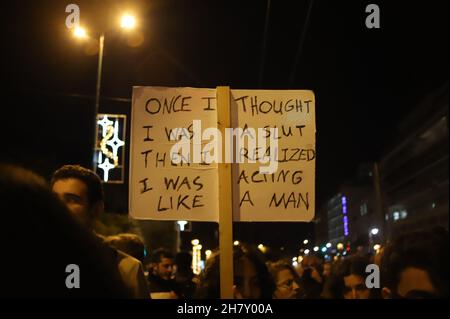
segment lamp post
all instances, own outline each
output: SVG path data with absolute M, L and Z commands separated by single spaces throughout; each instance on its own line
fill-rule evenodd
M 95 155 L 96 151 L 97 129 L 96 131 L 97 123 L 97 116 L 99 112 L 101 85 L 102 69 L 104 50 L 105 33 L 101 31 L 98 41 L 99 48 L 98 55 L 98 63 L 97 74 L 96 87 L 95 102 L 94 115 L 93 152 L 93 163 L 92 167 L 95 171 L 96 162 Z M 122 29 L 129 30 L 133 29 L 136 25 L 136 19 L 132 15 L 128 14 L 121 15 L 122 16 L 120 25 Z M 83 39 L 87 37 L 87 33 L 85 29 L 79 26 L 76 26 L 73 31 L 74 36 L 78 38 Z

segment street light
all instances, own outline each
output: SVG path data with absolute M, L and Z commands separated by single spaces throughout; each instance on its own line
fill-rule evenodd
M 97 116 L 99 112 L 99 105 L 100 95 L 101 81 L 102 67 L 104 47 L 105 33 L 101 32 L 99 39 L 98 65 L 97 73 L 96 90 L 95 101 L 94 124 L 94 138 L 93 155 L 93 168 L 95 171 L 95 167 L 96 159 L 95 161 L 96 141 L 97 135 L 96 137 Z M 133 29 L 136 25 L 136 19 L 132 15 L 128 14 L 124 14 L 121 19 L 121 27 L 128 30 Z M 82 39 L 87 37 L 87 33 L 85 29 L 79 26 L 76 26 L 73 32 L 75 37 Z
M 372 235 L 377 235 L 379 233 L 379 229 L 377 228 L 372 228 L 370 232 L 371 232 Z
M 86 30 L 83 28 L 79 26 L 77 26 L 76 28 L 75 26 L 73 33 L 75 37 L 80 38 L 86 38 L 87 36 Z
M 136 23 L 136 19 L 132 16 L 128 14 L 124 14 L 121 19 L 121 27 L 125 29 L 132 29 L 135 27 Z
M 303 242 L 304 245 L 307 245 L 309 241 L 307 240 L 309 239 L 305 239 Z

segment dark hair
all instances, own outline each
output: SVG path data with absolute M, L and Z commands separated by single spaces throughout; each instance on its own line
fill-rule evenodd
M 9 297 L 67 298 L 82 297 L 130 297 L 121 280 L 118 270 L 114 265 L 114 259 L 105 250 L 99 240 L 75 221 L 66 208 L 50 190 L 43 179 L 30 171 L 14 166 L 0 164 L 0 211 L 2 215 L 2 222 L 9 227 L 4 227 L 0 233 L 0 241 L 3 245 L 2 252 L 10 262 L 0 263 L 0 296 Z M 66 267 L 71 264 L 77 264 L 81 273 L 81 285 L 79 289 L 68 289 L 65 283 L 67 276 Z M 30 273 L 30 263 L 34 264 Z
M 364 257 L 356 256 L 352 256 L 350 257 L 345 259 L 337 270 L 337 274 L 340 276 L 345 277 L 352 275 L 357 275 L 361 277 L 365 278 L 367 274 L 366 272 L 366 268 L 369 263 L 368 259 Z
M 369 263 L 368 259 L 364 257 L 354 255 L 344 259 L 341 263 L 337 265 L 336 270 L 330 277 L 328 277 L 324 285 L 324 289 L 323 294 L 325 298 L 341 299 L 344 298 L 344 290 L 345 286 L 344 277 L 352 275 L 356 275 L 361 277 L 365 279 L 367 275 L 366 268 Z M 372 296 L 375 297 L 375 291 Z
M 296 280 L 299 280 L 298 275 L 293 266 L 286 261 L 282 260 L 276 262 L 268 264 L 268 269 L 274 281 L 276 282 L 278 277 L 279 272 L 283 270 L 289 270 Z
M 175 263 L 177 267 L 177 271 L 180 272 L 192 272 L 191 268 L 192 260 L 192 256 L 190 252 L 185 251 L 181 251 L 176 254 L 175 259 Z
M 448 245 L 448 231 L 440 227 L 406 234 L 400 236 L 387 246 L 382 257 L 381 277 L 383 281 L 383 286 L 387 287 L 396 293 L 401 274 L 407 267 L 414 267 L 426 271 L 430 277 L 431 282 L 438 292 L 439 297 L 448 297 L 448 268 L 449 264 Z
M 106 243 L 119 250 L 137 259 L 142 262 L 144 261 L 144 251 L 145 247 L 143 241 L 138 235 L 130 233 L 123 233 L 113 236 L 108 236 L 106 239 Z
M 151 259 L 149 260 L 153 263 L 160 263 L 162 259 L 163 258 L 174 259 L 174 257 L 172 253 L 166 249 L 162 248 L 158 248 L 160 249 L 156 249 L 151 255 Z
M 52 188 L 56 181 L 61 180 L 73 178 L 81 181 L 87 186 L 89 203 L 91 206 L 96 203 L 103 200 L 103 188 L 101 180 L 97 174 L 91 170 L 83 167 L 79 165 L 65 165 L 53 173 L 51 180 Z
M 275 288 L 275 284 L 260 253 L 246 245 L 240 244 L 242 245 L 234 246 L 233 253 L 233 260 L 235 266 L 237 261 L 243 258 L 246 258 L 254 265 L 261 289 L 261 294 L 260 298 L 267 299 L 271 299 Z M 201 281 L 197 297 L 200 298 L 216 299 L 220 298 L 220 271 L 219 267 L 220 259 L 219 253 L 217 250 L 208 260 L 204 271 L 202 275 Z

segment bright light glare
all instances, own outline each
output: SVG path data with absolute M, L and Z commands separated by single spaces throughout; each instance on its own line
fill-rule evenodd
M 77 28 L 76 26 L 73 32 L 75 37 L 80 38 L 85 38 L 87 35 L 86 30 L 83 28 L 78 26 Z
M 128 14 L 124 14 L 121 19 L 121 27 L 125 29 L 132 29 L 135 27 L 136 23 L 136 19 L 132 16 Z

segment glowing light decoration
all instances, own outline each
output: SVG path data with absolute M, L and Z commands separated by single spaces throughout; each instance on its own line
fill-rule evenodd
M 342 206 L 343 220 L 344 230 L 344 235 L 347 236 L 349 235 L 348 225 L 347 208 L 347 203 L 345 195 L 344 197 L 343 195 L 341 200 Z
M 199 275 L 201 272 L 201 253 L 202 245 L 199 244 L 199 240 L 193 240 L 191 243 L 193 244 L 192 253 L 193 258 L 192 259 L 192 269 L 194 274 Z
M 110 163 L 108 158 L 105 158 L 105 161 L 102 163 L 102 153 L 99 153 L 99 161 L 101 164 L 97 165 L 103 170 L 104 174 L 104 176 L 103 178 L 105 182 L 107 182 L 109 177 L 109 170 L 110 170 L 116 167 L 114 165 Z
M 117 157 L 117 152 L 119 148 L 125 144 L 123 141 L 118 138 L 118 121 L 116 120 L 114 124 L 114 137 L 113 139 L 106 142 L 106 144 L 112 147 L 113 151 L 114 159 L 118 158 Z
M 103 177 L 103 182 L 116 183 L 122 183 L 123 179 L 125 144 L 125 131 L 126 115 L 108 114 L 98 114 L 97 121 L 97 139 L 96 143 L 97 147 L 96 168 L 98 174 Z
M 102 137 L 104 137 L 106 136 L 107 128 L 113 124 L 115 123 L 111 121 L 110 121 L 107 116 L 108 115 L 104 115 L 102 120 L 98 120 L 97 122 L 101 127 L 102 125 Z

